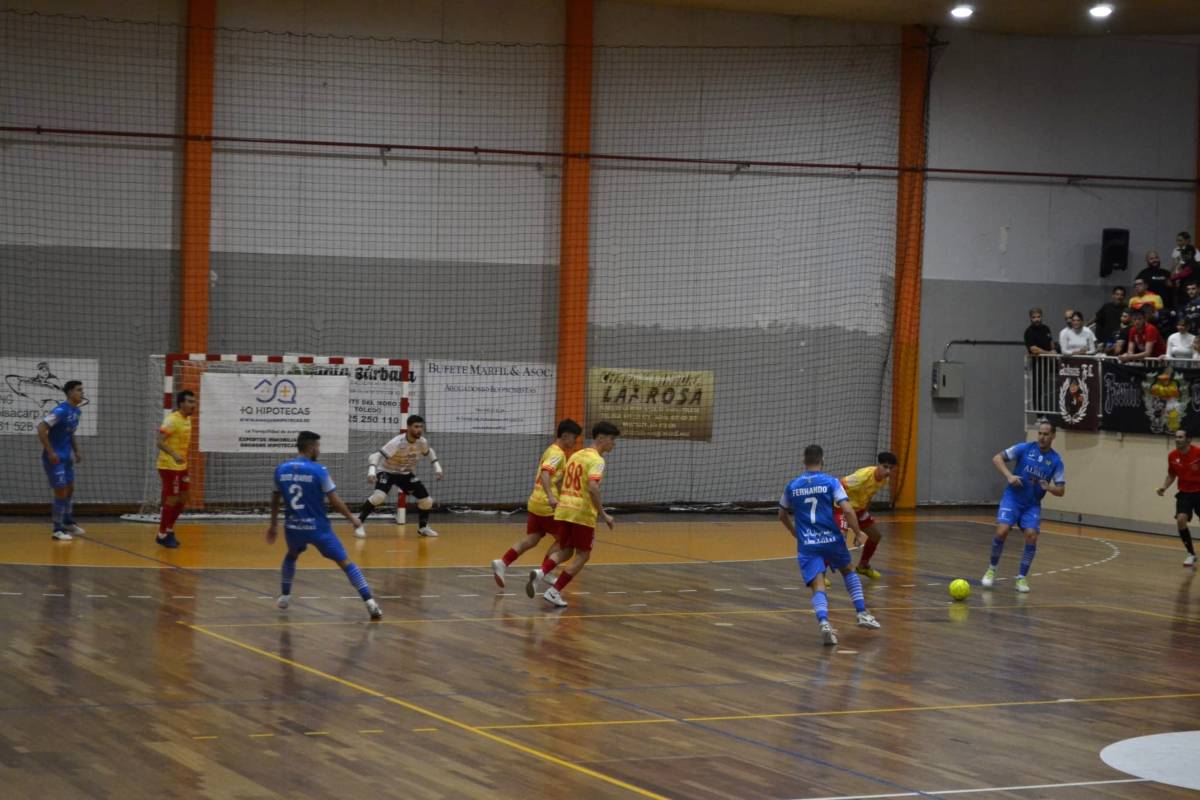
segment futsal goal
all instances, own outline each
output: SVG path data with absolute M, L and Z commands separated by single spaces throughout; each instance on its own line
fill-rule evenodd
M 150 356 L 151 386 L 161 386 L 161 400 L 145 406 L 156 419 L 146 419 L 146 474 L 139 510 L 124 519 L 157 523 L 161 506 L 159 477 L 153 466 L 157 457 L 156 422 L 174 410 L 176 393 L 188 388 L 197 394 L 199 412 L 194 419 L 188 463 L 192 491 L 185 518 L 246 518 L 267 514 L 275 465 L 295 454 L 295 434 L 306 428 L 322 435 L 321 461 L 345 484 L 340 493 L 352 505 L 366 486 L 366 455 L 403 429 L 409 412 L 412 375 L 408 359 L 337 356 L 226 354 L 170 354 Z M 400 497 L 395 510 L 397 522 L 404 522 L 404 497 Z

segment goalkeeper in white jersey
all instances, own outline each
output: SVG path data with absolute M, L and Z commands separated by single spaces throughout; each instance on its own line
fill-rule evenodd
M 405 431 L 392 439 L 368 457 L 368 482 L 375 488 L 359 509 L 358 515 L 363 524 L 355 529 L 355 537 L 366 538 L 365 521 L 374 510 L 384 503 L 391 488 L 395 486 L 402 495 L 411 495 L 417 498 L 419 518 L 418 534 L 425 537 L 437 537 L 438 533 L 429 526 L 429 518 L 433 503 L 429 491 L 413 471 L 421 457 L 427 457 L 433 466 L 438 481 L 442 480 L 444 474 L 436 453 L 424 437 L 425 421 L 421 416 L 413 414 L 408 417 Z

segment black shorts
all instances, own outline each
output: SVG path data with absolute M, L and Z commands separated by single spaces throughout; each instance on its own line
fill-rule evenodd
M 406 474 L 379 472 L 376 478 L 376 488 L 387 494 L 393 485 L 402 493 L 413 496 L 419 500 L 430 497 L 430 493 L 419 478 L 412 474 Z
M 1185 514 L 1190 522 L 1193 515 L 1200 516 L 1200 492 L 1179 492 L 1175 494 L 1176 502 L 1176 515 Z

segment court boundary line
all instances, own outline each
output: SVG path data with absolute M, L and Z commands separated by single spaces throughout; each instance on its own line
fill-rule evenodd
M 1120 784 L 1153 782 L 1148 779 L 1137 778 L 1102 780 L 1015 786 L 971 788 L 973 789 L 931 790 L 921 794 L 914 792 L 885 794 L 829 796 L 800 798 L 796 800 L 887 800 L 895 798 L 903 798 L 925 796 L 956 795 L 991 792 L 1035 790 L 1039 789 L 1079 787 Z
M 504 746 L 553 765 L 565 768 L 640 796 L 657 800 L 670 800 L 664 796 L 590 768 L 498 735 L 416 704 L 326 672 L 298 661 L 276 654 L 214 631 L 207 630 L 204 626 L 178 620 L 178 624 L 222 642 L 346 687 L 367 695 L 401 707 L 449 726 Z
M 1044 706 L 1132 702 L 1190 699 L 1200 699 L 1200 692 L 1154 695 L 1107 696 L 1087 698 L 1070 698 L 915 706 L 882 707 L 861 709 L 838 709 L 819 711 L 777 712 L 736 715 L 718 715 L 674 718 L 665 715 L 661 717 L 626 720 L 597 720 L 551 723 L 515 723 L 478 727 L 482 730 L 512 730 L 574 728 L 651 724 L 723 722 L 853 716 L 868 716 L 898 713 L 916 713 Z

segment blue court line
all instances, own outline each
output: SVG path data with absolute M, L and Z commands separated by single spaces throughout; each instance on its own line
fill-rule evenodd
M 762 741 L 732 733 L 703 723 L 691 721 L 627 701 L 609 697 L 594 691 L 587 691 L 588 694 L 611 703 L 645 714 L 672 721 L 737 741 L 841 772 L 919 797 L 931 798 L 937 800 L 937 796 L 882 778 L 847 767 L 843 767 L 813 756 L 779 747 Z

